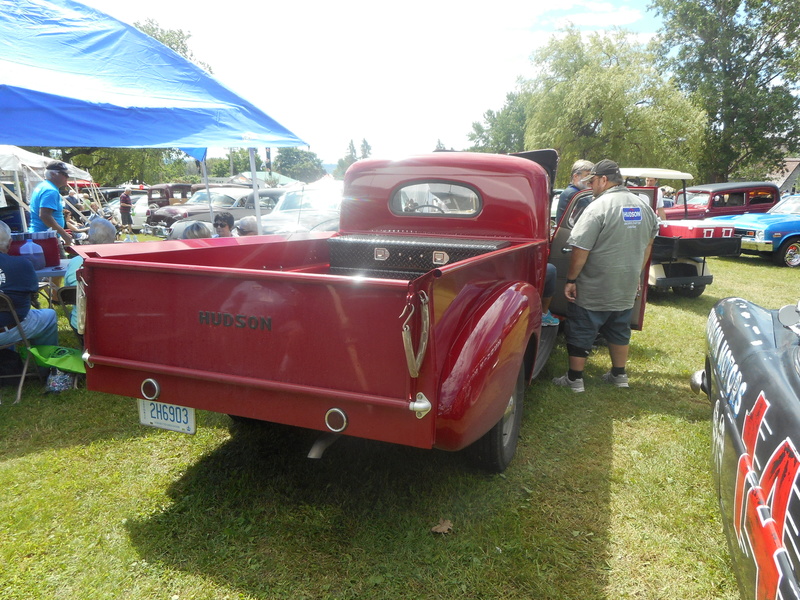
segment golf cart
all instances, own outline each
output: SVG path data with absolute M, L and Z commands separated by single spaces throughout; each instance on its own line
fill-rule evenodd
M 706 220 L 666 220 L 660 223 L 660 231 L 654 242 L 648 277 L 648 287 L 663 292 L 670 288 L 679 296 L 694 298 L 700 296 L 714 278 L 705 259 L 710 256 L 737 256 L 740 252 L 741 238 L 735 236 L 733 227 L 725 227 Z M 694 179 L 691 174 L 673 170 L 654 168 L 620 168 L 628 189 L 647 200 L 655 210 L 657 188 L 638 185 L 643 179 L 652 178 L 663 180 L 680 180 L 685 191 L 686 181 Z M 639 180 L 636 185 L 627 185 L 630 179 Z

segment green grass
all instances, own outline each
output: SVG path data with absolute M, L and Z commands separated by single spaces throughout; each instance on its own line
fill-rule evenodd
M 620 390 L 598 384 L 610 361 L 603 349 L 589 359 L 586 374 L 587 393 L 580 395 L 550 385 L 549 378 L 562 374 L 567 361 L 562 339 L 539 379 L 529 389 L 518 455 L 505 474 L 491 476 L 474 469 L 459 455 L 343 438 L 317 462 L 304 458 L 314 435 L 275 426 L 247 428 L 231 433 L 227 416 L 198 411 L 198 434 L 189 436 L 139 426 L 134 400 L 79 390 L 48 396 L 31 380 L 20 405 L 10 405 L 12 388 L 3 388 L 0 422 L 0 599 L 270 599 L 274 598 L 675 599 L 734 599 L 737 595 L 712 485 L 710 466 L 710 408 L 706 399 L 689 392 L 688 376 L 703 365 L 705 318 L 716 300 L 737 294 L 771 308 L 798 301 L 800 271 L 775 267 L 763 259 L 712 260 L 715 283 L 698 299 L 682 299 L 670 293 L 651 296 L 643 332 L 634 333 L 629 367 L 632 389 Z M 429 531 L 442 517 L 453 522 L 453 533 L 442 537 Z

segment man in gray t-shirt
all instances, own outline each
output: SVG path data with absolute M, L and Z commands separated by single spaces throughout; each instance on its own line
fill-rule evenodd
M 594 340 L 600 332 L 607 340 L 613 368 L 602 379 L 619 387 L 628 387 L 628 378 L 625 371 L 630 337 L 630 318 L 640 284 L 640 274 L 649 257 L 654 237 L 658 232 L 658 221 L 653 209 L 625 187 L 617 164 L 607 159 L 597 163 L 586 180 L 590 182 L 595 199 L 584 211 L 573 230 L 567 243 L 573 248 L 564 295 L 570 303 L 567 310 L 567 323 L 565 331 L 569 358 L 569 370 L 567 374 L 552 381 L 557 385 L 569 387 L 576 392 L 584 391 L 583 370 Z

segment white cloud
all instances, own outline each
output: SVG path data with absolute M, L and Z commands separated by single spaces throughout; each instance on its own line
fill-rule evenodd
M 372 145 L 374 155 L 398 155 L 431 151 L 439 138 L 446 146 L 461 149 L 468 145 L 466 135 L 487 109 L 499 109 L 519 76 L 531 77 L 530 53 L 556 30 L 552 4 L 518 0 L 501 0 L 489 6 L 452 0 L 410 0 L 397 6 L 359 0 L 255 3 L 247 0 L 229 0 L 207 12 L 203 7 L 159 0 L 83 0 L 87 4 L 129 23 L 153 19 L 162 27 L 191 33 L 189 45 L 197 58 L 211 66 L 217 78 L 305 140 L 325 162 L 334 162 L 345 154 L 351 138 L 358 148 L 363 137 Z M 558 14 L 577 22 L 585 17 L 596 27 L 606 14 L 635 20 L 638 11 L 614 9 L 611 3 L 594 4 L 567 0 L 557 6 Z

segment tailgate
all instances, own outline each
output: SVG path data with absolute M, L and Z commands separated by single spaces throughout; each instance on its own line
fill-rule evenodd
M 148 381 L 145 394 L 157 393 L 160 401 L 323 430 L 325 413 L 336 407 L 348 416 L 348 434 L 424 447 L 432 445 L 433 415 L 421 420 L 408 408 L 412 390 L 402 343 L 400 315 L 406 304 L 407 282 L 354 280 L 320 274 L 170 264 L 146 263 L 137 260 L 89 258 L 84 265 L 87 307 L 86 346 L 93 366 L 86 375 L 90 389 L 141 397 L 143 382 Z

